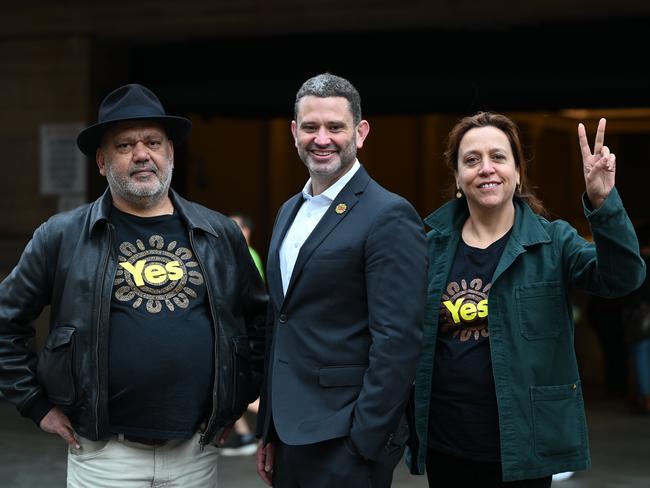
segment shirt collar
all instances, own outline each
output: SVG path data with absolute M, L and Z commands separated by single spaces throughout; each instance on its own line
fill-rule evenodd
M 355 159 L 355 161 L 350 169 L 332 185 L 320 194 L 318 197 L 322 196 L 330 202 L 334 200 L 338 194 L 353 177 L 360 167 L 359 159 Z M 312 196 L 311 178 L 309 178 L 302 190 L 303 200 L 310 200 L 315 197 Z

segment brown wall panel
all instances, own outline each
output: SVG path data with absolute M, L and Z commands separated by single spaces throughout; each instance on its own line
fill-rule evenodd
M 259 213 L 265 199 L 264 184 L 265 123 L 263 120 L 214 118 L 208 121 L 196 116 L 190 116 L 193 124 L 192 134 L 187 144 L 186 188 L 185 193 L 188 198 L 227 215 L 234 212 L 240 212 L 248 215 L 257 223 L 266 217 Z
M 452 174 L 445 164 L 443 155 L 445 148 L 447 134 L 456 122 L 457 118 L 449 115 L 429 115 L 421 117 L 421 159 L 419 179 L 419 198 L 417 207 L 421 215 L 425 217 L 450 199 L 449 189 L 454 182 Z
M 369 119 L 370 131 L 358 156 L 372 177 L 387 189 L 406 198 L 415 205 L 418 199 L 419 190 L 418 186 L 420 163 L 420 142 L 421 136 L 419 118 L 409 116 L 378 116 Z

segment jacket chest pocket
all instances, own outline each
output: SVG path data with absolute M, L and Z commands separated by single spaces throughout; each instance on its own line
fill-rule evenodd
M 543 282 L 523 286 L 515 289 L 516 311 L 521 333 L 528 340 L 552 339 L 558 337 L 561 333 L 563 328 L 568 322 L 570 318 L 563 290 L 559 282 Z
M 68 406 L 74 404 L 76 395 L 73 370 L 74 366 L 74 340 L 76 328 L 69 326 L 53 328 L 47 339 L 44 348 L 39 357 L 37 375 L 39 383 L 46 391 L 50 401 L 58 405 Z

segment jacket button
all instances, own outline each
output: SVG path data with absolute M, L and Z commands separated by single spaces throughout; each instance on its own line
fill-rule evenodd
M 281 314 L 279 317 L 279 321 L 282 325 L 283 324 L 287 322 L 287 316 L 285 314 Z

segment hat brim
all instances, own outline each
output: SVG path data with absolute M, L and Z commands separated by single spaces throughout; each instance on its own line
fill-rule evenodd
M 157 116 L 153 117 L 141 117 L 123 118 L 95 124 L 88 127 L 80 132 L 77 138 L 77 144 L 82 153 L 94 160 L 97 148 L 100 146 L 102 137 L 108 128 L 118 123 L 135 120 L 153 121 L 161 123 L 164 127 L 169 138 L 176 144 L 182 143 L 188 136 L 191 131 L 192 125 L 191 121 L 187 118 L 174 116 Z

